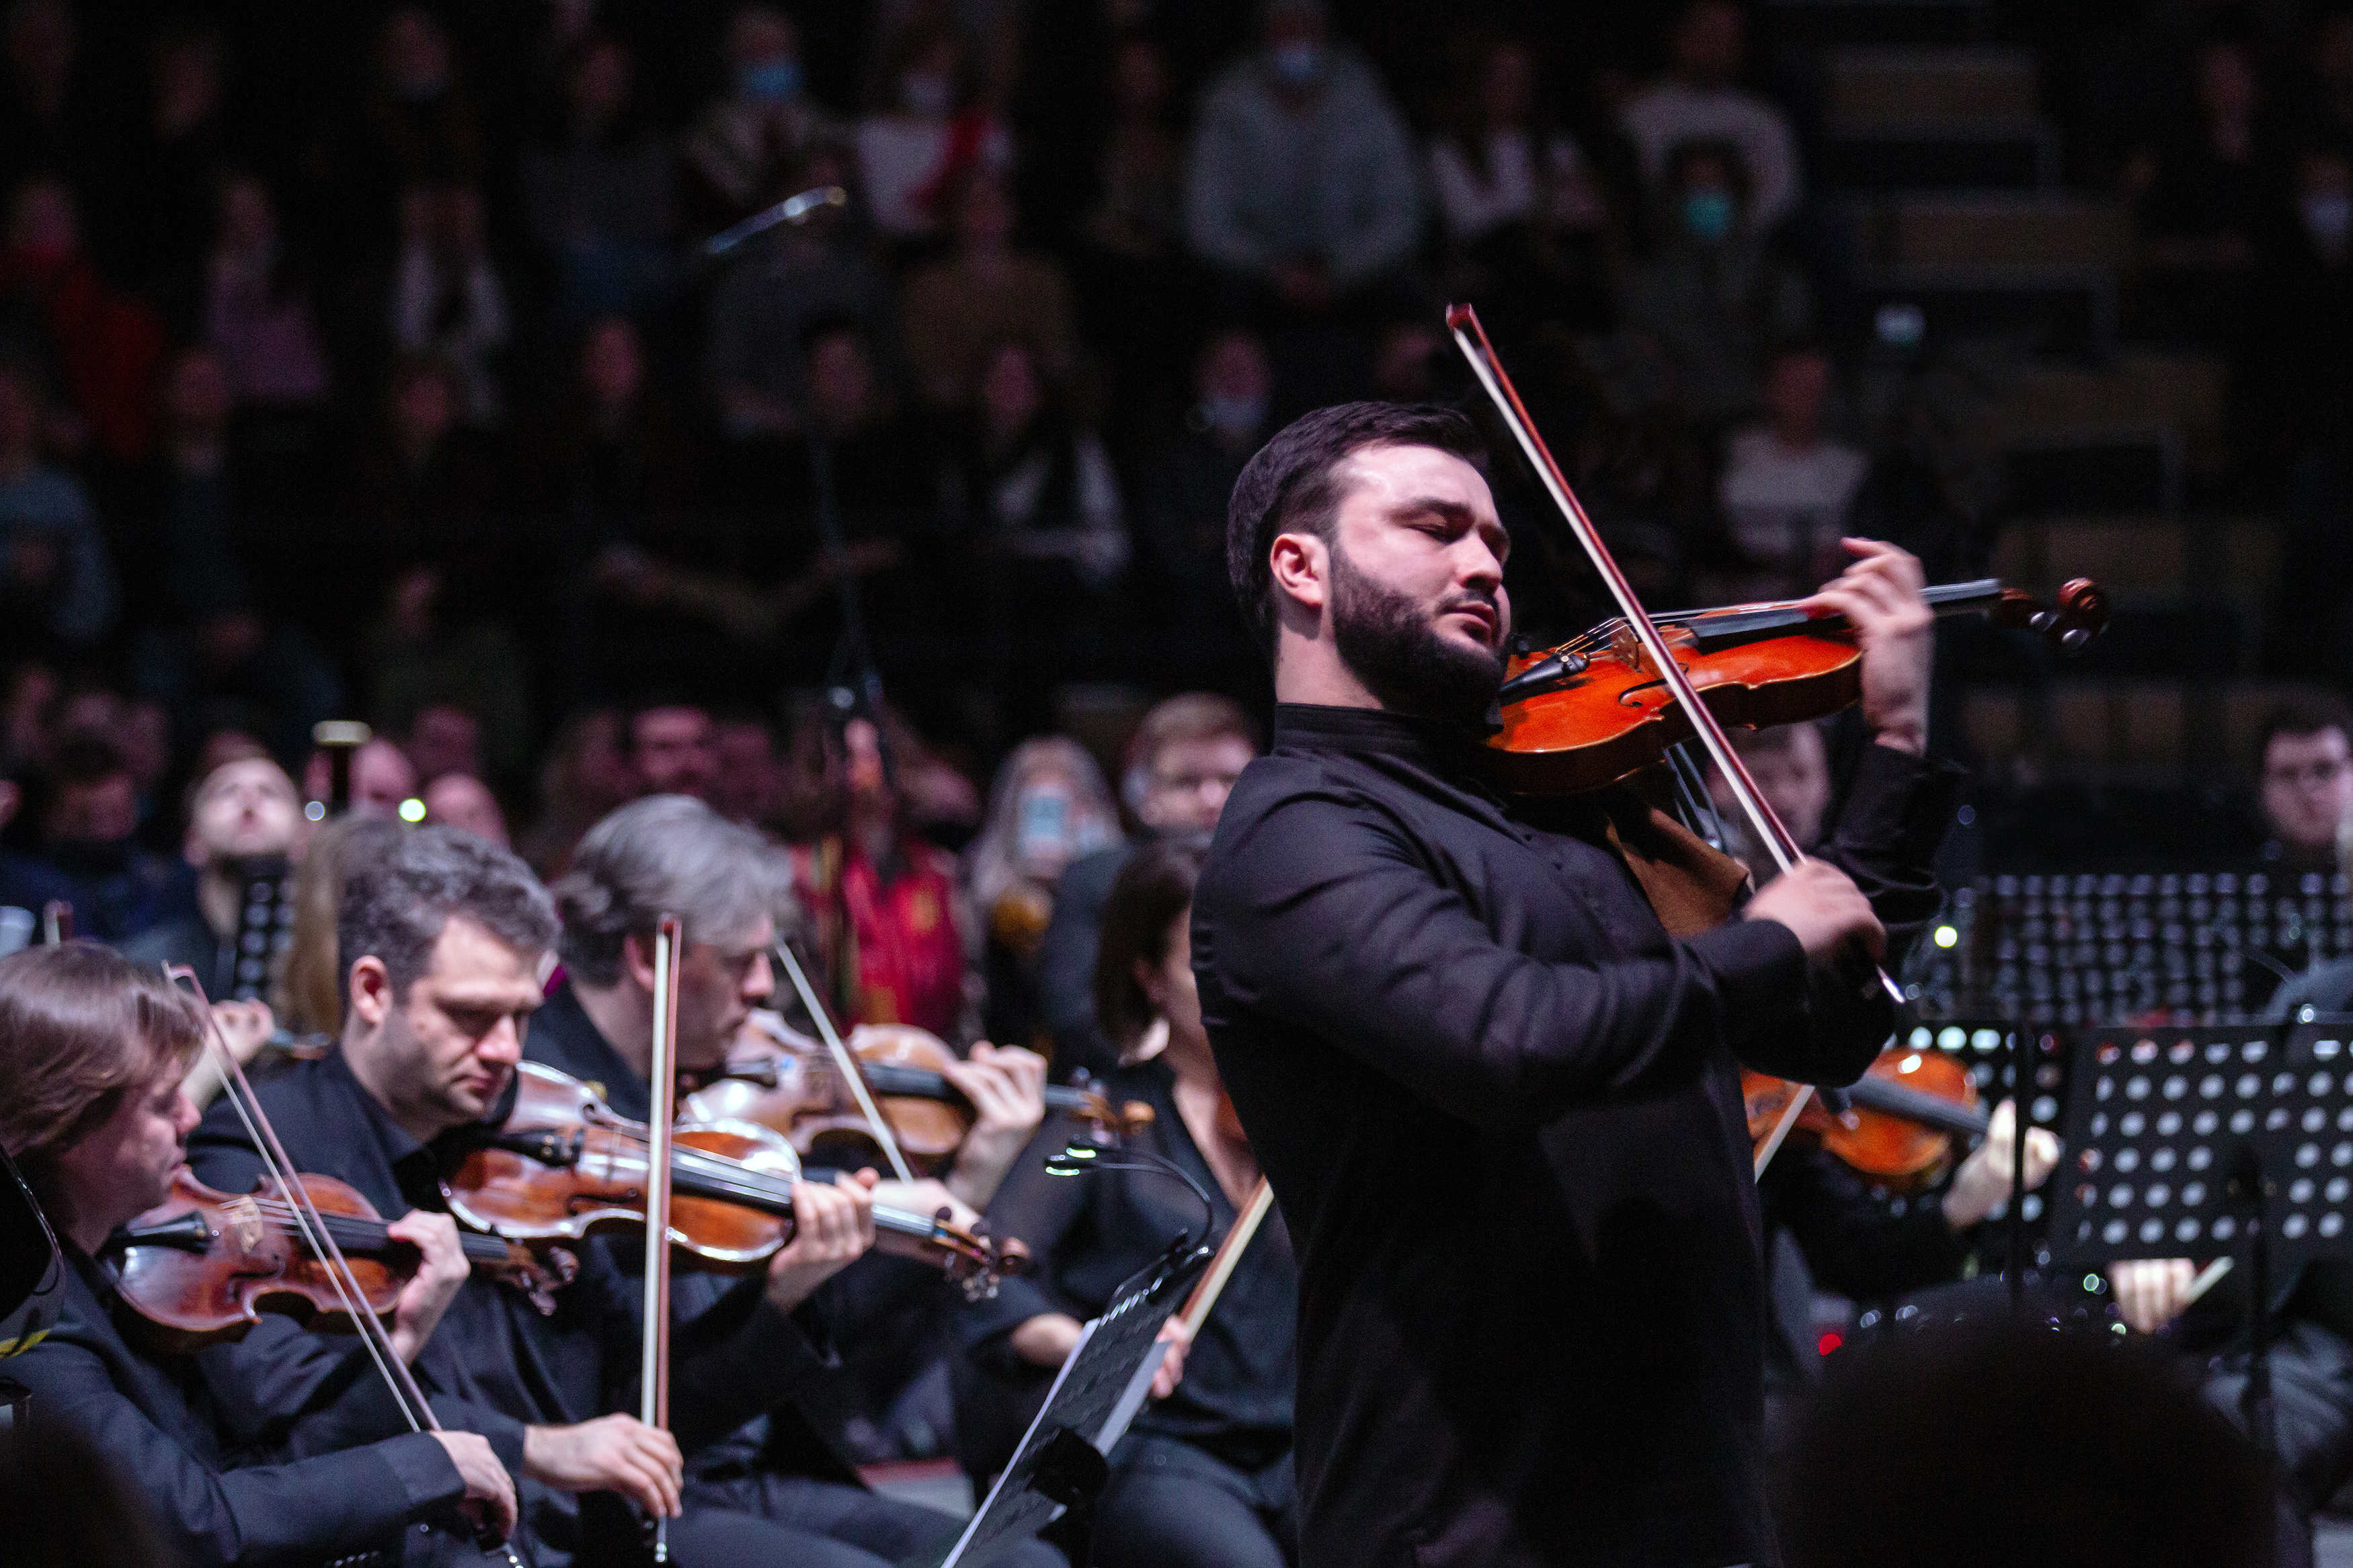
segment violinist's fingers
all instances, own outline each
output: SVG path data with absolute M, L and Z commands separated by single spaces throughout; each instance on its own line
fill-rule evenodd
M 2057 1166 L 2061 1152 L 2061 1144 L 2055 1134 L 2044 1128 L 2031 1128 L 2027 1135 L 2026 1184 L 2029 1189 L 2039 1188 Z
M 1883 571 L 1915 592 L 1926 584 L 1925 569 L 1916 556 L 1892 542 L 1854 536 L 1845 536 L 1839 542 L 1856 559 L 1849 570 Z

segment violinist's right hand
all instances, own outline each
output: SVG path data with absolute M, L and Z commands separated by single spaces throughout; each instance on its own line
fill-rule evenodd
M 1765 885 L 1740 912 L 1745 920 L 1773 920 L 1787 926 L 1798 938 L 1810 962 L 1831 963 L 1852 945 L 1859 945 L 1875 962 L 1883 954 L 1886 933 L 1863 894 L 1844 872 L 1822 860 L 1803 859 Z
M 874 1241 L 871 1182 L 845 1174 L 832 1186 L 804 1181 L 794 1185 L 795 1236 L 769 1263 L 765 1297 L 777 1310 L 788 1313 L 797 1309 L 825 1281 L 871 1248 Z
M 491 1528 L 501 1542 L 511 1536 L 517 1523 L 518 1510 L 515 1484 L 486 1438 L 475 1433 L 458 1431 L 437 1431 L 429 1433 L 445 1449 L 467 1488 L 462 1510 L 479 1524 Z
M 2189 1259 L 2143 1259 L 2113 1263 L 2105 1270 L 2126 1325 L 2141 1333 L 2155 1333 L 2174 1320 L 2189 1304 L 2189 1291 L 2197 1271 Z
M 396 1301 L 392 1342 L 404 1363 L 413 1363 L 471 1271 L 461 1249 L 455 1222 L 447 1215 L 413 1210 L 385 1226 L 387 1236 L 417 1247 L 422 1256 L 420 1265 Z
M 524 1438 L 523 1474 L 538 1482 L 566 1492 L 617 1490 L 659 1517 L 678 1517 L 682 1482 L 682 1453 L 671 1434 L 627 1415 L 614 1414 L 571 1426 L 527 1426 Z

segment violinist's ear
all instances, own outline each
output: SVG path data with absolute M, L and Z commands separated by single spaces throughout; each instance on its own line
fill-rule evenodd
M 649 994 L 654 989 L 654 972 L 650 944 L 635 933 L 626 933 L 621 952 L 621 966 L 628 978 Z
M 1324 540 L 1306 532 L 1282 532 L 1270 544 L 1269 563 L 1271 578 L 1278 598 L 1277 613 L 1280 618 L 1282 599 L 1286 597 L 1311 613 L 1319 615 L 1329 595 L 1330 547 Z
M 350 1011 L 370 1030 L 382 1026 L 396 1005 L 388 970 L 381 958 L 369 953 L 353 961 L 347 975 Z

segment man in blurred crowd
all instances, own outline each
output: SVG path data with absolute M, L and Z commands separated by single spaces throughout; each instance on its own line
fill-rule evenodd
M 284 879 L 301 817 L 294 785 L 282 769 L 266 755 L 249 755 L 218 765 L 192 790 L 184 856 L 195 871 L 195 909 L 162 923 L 122 944 L 125 955 L 149 968 L 163 963 L 184 964 L 195 972 L 213 1000 L 252 999 L 267 992 L 271 939 L 281 932 L 275 924 L 250 925 L 255 912 L 266 920 L 273 913 L 268 902 L 248 910 L 248 891 L 257 884 Z

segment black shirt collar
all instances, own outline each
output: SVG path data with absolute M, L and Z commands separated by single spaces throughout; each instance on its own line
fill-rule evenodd
M 1277 750 L 1372 753 L 1394 756 L 1450 771 L 1461 768 L 1479 737 L 1476 731 L 1462 725 L 1376 709 L 1280 702 L 1274 710 L 1273 746 Z
M 543 1006 L 533 1015 L 526 1038 L 525 1057 L 599 1088 L 615 1113 L 641 1121 L 650 1112 L 650 1088 L 644 1077 L 620 1056 L 582 1005 L 575 986 L 567 978 L 550 992 Z
M 397 1169 L 402 1162 L 423 1152 L 425 1148 L 393 1119 L 387 1109 L 353 1073 L 340 1047 L 329 1052 L 322 1060 L 320 1069 L 355 1109 L 360 1123 L 380 1151 L 387 1166 Z

